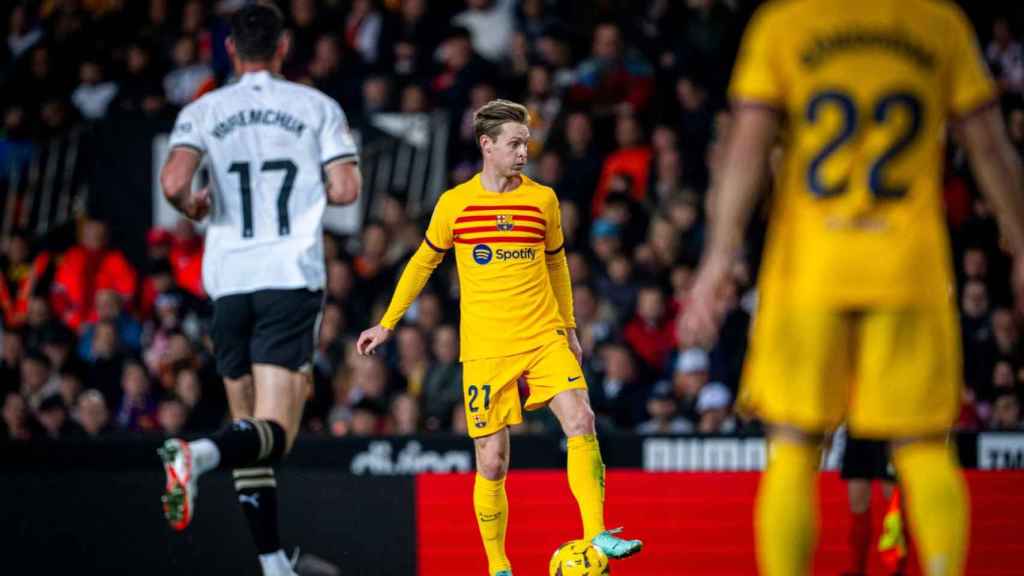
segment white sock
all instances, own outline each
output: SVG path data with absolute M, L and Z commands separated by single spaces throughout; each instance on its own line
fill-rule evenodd
M 192 455 L 193 463 L 193 469 L 196 476 L 200 475 L 216 468 L 220 461 L 220 453 L 218 448 L 214 442 L 208 439 L 201 439 L 189 443 L 189 447 Z
M 294 574 L 289 560 L 282 549 L 272 553 L 259 555 L 259 561 L 261 565 L 264 576 L 288 576 Z

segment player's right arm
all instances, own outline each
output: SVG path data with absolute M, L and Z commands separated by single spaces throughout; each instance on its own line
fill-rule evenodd
M 164 196 L 174 208 L 192 220 L 200 220 L 206 216 L 210 208 L 209 188 L 192 191 L 192 182 L 206 148 L 200 129 L 197 104 L 192 104 L 183 109 L 176 122 L 169 141 L 171 151 L 161 171 L 160 182 Z
M 734 116 L 721 169 L 722 178 L 716 190 L 708 240 L 686 310 L 681 319 L 680 340 L 708 344 L 715 340 L 721 318 L 716 312 L 716 300 L 737 252 L 742 246 L 744 232 L 768 170 L 768 155 L 778 129 L 780 116 L 785 106 L 785 81 L 776 65 L 778 57 L 775 51 L 778 44 L 774 36 L 782 27 L 777 23 L 773 5 L 765 5 L 756 13 L 745 34 L 730 87 Z
M 395 327 L 409 307 L 415 300 L 444 256 L 452 247 L 454 242 L 451 223 L 445 199 L 446 195 L 442 195 L 434 209 L 424 240 L 407 264 L 400 278 L 386 312 L 378 325 L 363 331 L 358 338 L 356 346 L 357 352 L 363 355 L 370 354 L 379 346 L 389 339 Z

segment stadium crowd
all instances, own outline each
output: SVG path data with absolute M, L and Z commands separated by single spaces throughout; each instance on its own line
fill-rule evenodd
M 450 117 L 449 182 L 460 183 L 480 167 L 471 121 L 473 109 L 497 96 L 524 102 L 531 111 L 531 177 L 554 187 L 560 198 L 585 372 L 601 429 L 647 433 L 744 431 L 758 426 L 732 411 L 753 311 L 759 239 L 748 247 L 719 303 L 727 318 L 718 344 L 710 350 L 681 346 L 676 331 L 703 243 L 705 215 L 714 190 L 721 139 L 730 125 L 725 90 L 740 33 L 754 6 L 738 0 L 551 2 L 544 0 L 361 0 L 341 1 L 290 0 L 282 3 L 294 40 L 283 74 L 316 87 L 340 101 L 355 127 L 373 113 L 445 111 Z M 107 241 L 109 223 L 84 218 L 78 227 L 78 244 L 54 253 L 24 230 L 4 239 L 0 264 L 2 436 L 17 440 L 98 435 L 122 431 L 176 434 L 216 429 L 226 416 L 226 400 L 212 361 L 209 338 L 210 306 L 201 287 L 202 238 L 188 221 L 149 232 L 146 261 L 133 263 Z M 0 175 L 31 152 L 34 140 L 78 124 L 123 115 L 165 115 L 230 79 L 230 63 L 223 48 L 227 14 L 242 4 L 239 0 L 201 1 L 46 0 L 14 3 L 4 10 L 7 38 L 0 46 Z M 383 354 L 363 358 L 354 353 L 354 336 L 380 318 L 404 261 L 420 243 L 428 214 L 409 215 L 399 198 L 385 198 L 356 237 L 326 236 L 327 288 L 304 427 L 308 432 L 335 436 L 465 431 L 458 347 L 458 278 L 451 258 L 438 270 Z M 967 383 L 959 426 L 966 430 L 1023 429 L 1024 351 L 1021 316 L 1009 290 L 1009 262 L 988 206 L 980 197 L 952 130 L 943 187 L 956 263 Z M 999 83 L 1011 138 L 1024 155 L 1024 51 L 1011 19 L 997 18 L 980 29 L 986 58 Z M 544 411 L 529 416 L 519 432 L 557 431 L 557 423 Z

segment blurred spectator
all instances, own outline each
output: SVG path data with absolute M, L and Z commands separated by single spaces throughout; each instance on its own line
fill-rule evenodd
M 166 435 L 170 437 L 178 436 L 184 431 L 188 413 L 186 406 L 181 400 L 175 397 L 170 397 L 160 402 L 157 411 L 156 419 L 160 430 Z
M 646 402 L 649 388 L 638 373 L 635 360 L 629 348 L 617 343 L 604 345 L 600 352 L 604 367 L 604 373 L 600 379 L 589 384 L 592 405 L 595 413 L 608 417 L 617 426 L 624 429 L 630 429 L 646 419 Z
M 990 428 L 994 430 L 1020 430 L 1024 429 L 1024 424 L 1021 419 L 1019 398 L 1016 394 L 1009 392 L 1003 392 L 996 397 L 993 407 Z
M 513 30 L 513 0 L 466 0 L 467 9 L 453 17 L 452 21 L 454 25 L 466 28 L 471 36 L 473 49 L 482 57 L 493 63 L 499 62 L 507 53 L 511 43 Z
M 134 432 L 152 430 L 157 427 L 156 414 L 157 403 L 151 389 L 151 384 L 146 372 L 141 363 L 132 360 L 123 364 L 121 378 L 121 400 L 115 416 L 115 422 L 118 428 Z
M 0 262 L 2 266 L 2 280 L 0 280 L 0 311 L 6 324 L 12 326 L 20 326 L 26 321 L 29 310 L 29 303 L 36 294 L 48 287 L 53 273 L 53 260 L 48 251 L 40 251 L 33 259 L 31 255 L 30 238 L 26 231 L 15 231 L 8 241 Z
M 25 399 L 20 395 L 14 392 L 10 392 L 5 395 L 2 414 L 5 435 L 6 439 L 25 441 L 33 439 L 38 435 L 35 424 L 32 420 Z
M 714 116 L 709 104 L 706 80 L 691 72 L 683 75 L 676 81 L 676 95 L 681 112 L 680 117 L 679 132 L 682 151 L 682 171 L 685 184 L 701 190 L 707 186 L 708 180 L 706 164 L 708 146 L 712 139 Z
M 52 306 L 62 321 L 75 330 L 95 316 L 94 300 L 98 290 L 111 289 L 121 297 L 121 301 L 132 301 L 136 288 L 136 272 L 119 250 L 107 247 L 107 232 L 105 223 L 88 219 L 81 227 L 79 243 L 66 251 L 57 267 L 52 292 Z
M 357 54 L 348 49 L 344 49 L 337 36 L 325 33 L 318 38 L 315 45 L 313 58 L 308 67 L 308 73 L 315 87 L 338 101 L 350 115 L 360 112 L 362 95 L 357 82 L 353 82 L 352 78 L 365 76 L 364 66 Z
M 624 337 L 638 357 L 646 364 L 647 369 L 653 373 L 661 373 L 666 365 L 670 355 L 676 346 L 675 325 L 672 318 L 667 312 L 664 294 L 659 286 L 646 285 L 638 291 L 635 316 L 624 328 Z
M 993 20 L 992 31 L 992 39 L 985 52 L 986 58 L 998 82 L 1000 89 L 1004 92 L 1024 94 L 1024 46 L 1014 37 L 1009 20 L 1005 17 L 1000 17 Z
M 530 116 L 530 156 L 535 159 L 545 147 L 551 129 L 561 110 L 562 103 L 560 97 L 554 88 L 550 70 L 544 66 L 534 65 L 529 68 L 528 74 L 527 93 L 523 103 L 528 109 Z
M 731 433 L 736 431 L 736 420 L 731 414 L 731 405 L 732 399 L 730 389 L 720 382 L 709 382 L 702 387 L 697 397 L 696 408 L 699 418 L 698 430 L 703 434 Z
M 450 110 L 460 112 L 465 109 L 469 101 L 469 94 L 472 87 L 480 83 L 491 75 L 487 68 L 487 64 L 473 51 L 468 30 L 462 29 L 453 30 L 441 44 L 439 51 L 442 68 L 441 72 L 434 77 L 431 85 L 436 100 Z
M 88 436 L 95 437 L 108 433 L 110 429 L 109 424 L 109 410 L 103 395 L 95 389 L 90 389 L 83 392 L 78 399 L 77 418 L 80 425 Z
M 283 70 L 285 76 L 291 78 L 299 77 L 305 72 L 306 66 L 310 61 L 314 52 L 315 43 L 321 32 L 321 28 L 325 23 L 320 19 L 320 15 L 316 0 L 291 0 L 289 4 L 290 21 L 287 26 L 291 34 L 291 47 L 284 63 Z
M 572 112 L 565 119 L 565 145 L 563 153 L 565 160 L 564 176 L 557 191 L 562 197 L 570 199 L 580 206 L 590 207 L 594 191 L 601 173 L 602 160 L 593 141 L 593 130 L 591 121 L 588 115 L 582 112 Z
M 548 9 L 546 0 L 524 0 L 519 2 L 515 14 L 515 29 L 524 35 L 530 44 L 534 44 L 541 38 L 543 34 L 559 24 L 558 20 Z
M 79 84 L 72 94 L 72 101 L 81 116 L 88 120 L 97 120 L 105 116 L 110 104 L 118 94 L 119 87 L 117 83 L 106 79 L 102 65 L 97 60 L 85 60 L 80 64 L 79 73 Z
M 450 419 L 453 408 L 462 406 L 462 370 L 459 364 L 458 333 L 453 325 L 442 325 L 434 332 L 433 343 L 433 352 L 435 359 L 424 379 L 420 403 L 426 431 L 436 431 L 448 429 L 451 424 Z
M 644 143 L 642 129 L 636 118 L 630 114 L 622 114 L 617 117 L 615 127 L 616 150 L 605 159 L 592 203 L 592 212 L 595 217 L 602 215 L 606 200 L 611 193 L 617 192 L 641 202 L 646 197 L 652 152 L 651 148 Z
M 204 246 L 203 237 L 198 234 L 193 223 L 185 218 L 181 218 L 177 221 L 171 236 L 171 245 L 168 257 L 173 269 L 176 284 L 194 296 L 201 298 L 206 296 L 202 284 L 202 261 Z
M 654 386 L 647 404 L 647 411 L 650 419 L 642 423 L 635 429 L 638 434 L 668 434 L 691 433 L 695 430 L 692 423 L 684 418 L 677 415 L 677 407 L 672 390 L 672 384 L 668 381 L 660 381 Z
M 392 88 L 390 79 L 383 75 L 371 75 L 366 78 L 363 83 L 361 109 L 364 117 L 389 111 L 391 107 Z
M 96 320 L 82 326 L 79 350 L 79 355 L 83 360 L 92 361 L 93 357 L 93 339 L 97 323 L 110 323 L 115 327 L 117 334 L 117 339 L 122 351 L 135 353 L 141 349 L 142 327 L 138 321 L 122 310 L 121 296 L 113 290 L 107 289 L 101 289 L 96 292 L 95 299 L 95 314 Z
M 130 45 L 127 50 L 126 61 L 126 73 L 120 82 L 120 86 L 112 105 L 114 109 L 123 112 L 144 112 L 150 114 L 158 112 L 165 104 L 162 81 L 154 64 L 151 49 L 139 42 Z
M 121 393 L 119 384 L 123 361 L 117 336 L 117 330 L 115 325 L 109 322 L 99 322 L 95 326 L 91 344 L 91 357 L 85 369 L 85 380 L 104 394 L 107 406 L 112 406 L 116 405 Z
M 984 360 L 990 357 L 988 352 L 992 337 L 989 319 L 989 301 L 985 285 L 978 280 L 969 280 L 962 289 L 961 302 L 961 331 L 962 329 L 965 363 L 965 375 L 970 386 L 984 391 L 992 366 Z
M 176 375 L 172 398 L 180 401 L 185 410 L 186 419 L 183 425 L 189 431 L 208 431 L 218 429 L 223 421 L 226 412 L 223 407 L 204 394 L 203 384 L 197 371 L 187 367 L 179 370 Z
M 361 56 L 362 60 L 371 65 L 377 65 L 381 59 L 382 48 L 388 48 L 380 42 L 384 25 L 384 17 L 373 0 L 352 0 L 344 25 L 345 37 L 350 46 Z
M 370 436 L 379 434 L 381 431 L 381 423 L 383 412 L 381 408 L 377 403 L 365 399 L 356 403 L 352 408 L 351 425 L 350 433 L 354 436 Z
M 0 393 L 20 390 L 20 367 L 25 351 L 22 333 L 16 330 L 4 330 L 0 339 Z
M 393 44 L 383 44 L 392 50 L 391 58 L 393 72 L 400 77 L 422 76 L 430 69 L 434 52 L 439 40 L 439 31 L 444 30 L 435 20 L 435 15 L 427 11 L 427 0 L 400 0 L 397 22 L 395 24 L 394 36 L 395 40 Z
M 67 369 L 77 369 L 80 364 L 74 354 L 74 336 L 69 329 L 58 323 L 51 323 L 42 331 L 39 348 L 49 360 L 54 373 L 58 373 Z
M 430 361 L 426 342 L 422 332 L 414 326 L 403 326 L 398 328 L 396 336 L 398 357 L 397 362 L 398 371 L 405 378 L 407 385 L 407 392 L 414 397 L 419 397 L 422 391 L 425 377 L 430 366 Z
M 20 391 L 30 409 L 36 410 L 45 398 L 58 392 L 59 388 L 59 380 L 54 377 L 50 360 L 42 352 L 35 350 L 30 350 L 21 363 Z
M 44 37 L 44 32 L 30 10 L 31 4 L 23 3 L 16 3 L 9 14 L 6 40 L 6 45 L 12 59 L 16 61 Z
M 60 395 L 52 395 L 43 400 L 37 410 L 38 420 L 46 435 L 51 439 L 71 438 L 82 434 L 82 430 L 78 424 L 69 418 L 68 409 Z
M 391 427 L 390 433 L 396 435 L 411 435 L 416 434 L 419 430 L 419 423 L 420 417 L 419 406 L 415 398 L 411 394 L 404 393 L 398 395 L 392 400 L 390 413 Z
M 693 421 L 699 421 L 699 415 L 697 409 L 698 394 L 708 381 L 709 361 L 707 353 L 702 348 L 688 348 L 682 350 L 676 358 L 673 377 L 673 387 L 674 395 L 679 406 L 680 414 Z
M 164 92 L 169 102 L 176 106 L 184 106 L 196 98 L 200 88 L 212 78 L 213 71 L 210 66 L 198 60 L 196 41 L 193 36 L 183 35 L 176 40 L 172 53 L 173 68 L 164 77 L 163 82 Z
M 576 104 L 586 104 L 598 115 L 608 115 L 615 111 L 633 113 L 645 110 L 654 91 L 653 68 L 639 53 L 625 49 L 619 26 L 613 22 L 606 22 L 598 25 L 594 30 L 591 57 L 580 64 L 576 69 L 577 78 L 570 92 L 570 99 Z
M 573 301 L 578 333 L 585 359 L 590 360 L 598 346 L 606 341 L 611 337 L 614 327 L 614 321 L 613 314 L 602 308 L 600 301 L 592 288 L 588 284 L 578 283 L 573 286 Z
M 614 255 L 608 263 L 606 274 L 597 280 L 597 289 L 615 308 L 619 316 L 618 321 L 623 322 L 628 319 L 630 311 L 633 310 L 636 302 L 638 289 L 633 280 L 633 267 L 631 261 L 623 255 Z
M 82 390 L 82 379 L 79 372 L 66 369 L 60 373 L 59 382 L 59 394 L 66 408 L 72 411 L 76 410 L 78 398 Z

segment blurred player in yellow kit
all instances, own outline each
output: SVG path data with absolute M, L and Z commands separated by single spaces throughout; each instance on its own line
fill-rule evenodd
M 1015 257 L 1014 289 L 1024 299 L 1024 204 L 1020 162 L 1007 140 L 993 83 L 987 74 L 970 24 L 952 2 L 923 0 L 793 0 L 767 3 L 760 8 L 747 29 L 730 87 L 735 115 L 715 199 L 710 238 L 681 329 L 684 336 L 711 342 L 718 326 L 713 300 L 741 245 L 743 232 L 764 179 L 769 151 L 781 131 L 785 155 L 777 175 L 755 319 L 740 398 L 741 406 L 769 424 L 772 451 L 758 496 L 756 516 L 759 568 L 766 576 L 808 575 L 816 525 L 815 479 L 822 436 L 847 418 L 851 432 L 861 437 L 887 440 L 907 499 L 907 509 L 925 571 L 930 576 L 962 575 L 967 549 L 968 501 L 954 452 L 943 441 L 959 410 L 961 356 L 948 242 L 940 190 L 945 130 L 950 119 L 962 136 L 983 192 L 995 208 L 1006 240 Z
M 460 329 L 466 420 L 475 445 L 477 472 L 472 498 L 491 576 L 511 576 L 511 567 L 504 547 L 509 508 L 504 484 L 509 462 L 509 426 L 522 422 L 522 409 L 517 382 L 524 377 L 531 391 L 525 401 L 526 410 L 550 407 L 568 438 L 567 472 L 570 488 L 579 505 L 585 538 L 613 558 L 622 558 L 640 551 L 641 541 L 620 539 L 604 527 L 604 471 L 580 361 L 582 351 L 575 330 L 570 276 L 566 260 L 558 201 L 553 189 L 534 182 L 521 173 L 527 157 L 529 115 L 523 105 L 496 99 L 474 113 L 474 128 L 483 156 L 483 170 L 466 182 L 445 192 L 438 200 L 423 242 L 404 270 L 390 304 L 379 325 L 362 332 L 357 342 L 357 352 L 366 355 L 385 342 L 447 252 L 454 250 L 460 285 L 461 319 Z

